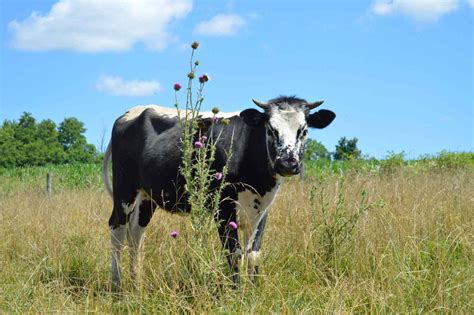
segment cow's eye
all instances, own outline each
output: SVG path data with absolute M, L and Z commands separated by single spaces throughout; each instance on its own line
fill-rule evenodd
M 301 135 L 304 137 L 307 135 L 307 129 L 298 129 L 297 134 L 297 139 L 299 139 Z
M 271 136 L 273 135 L 277 140 L 279 135 L 278 132 L 278 131 L 269 126 L 267 129 L 267 133 L 270 137 Z

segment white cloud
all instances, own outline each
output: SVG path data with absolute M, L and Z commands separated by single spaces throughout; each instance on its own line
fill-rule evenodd
M 473 8 L 474 8 L 474 0 L 467 0 L 468 4 Z
M 438 20 L 443 15 L 456 10 L 458 7 L 458 0 L 376 0 L 372 5 L 371 9 L 374 14 L 385 16 L 385 15 L 400 14 L 408 16 L 420 22 L 433 22 Z
M 12 33 L 11 46 L 17 49 L 35 51 L 58 50 L 68 50 L 86 52 L 121 51 L 130 49 L 135 43 L 142 42 L 150 49 L 162 49 L 166 47 L 172 38 L 167 29 L 168 25 L 175 19 L 182 18 L 190 12 L 192 7 L 191 0 L 61 0 L 54 4 L 48 13 L 44 14 L 34 12 L 27 18 L 21 21 L 14 20 L 9 23 L 8 28 Z
M 137 80 L 133 80 L 127 81 L 118 76 L 101 76 L 96 85 L 97 89 L 108 94 L 119 96 L 146 96 L 151 95 L 161 90 L 161 86 L 159 82 L 154 80 L 146 81 Z
M 237 34 L 241 27 L 245 26 L 245 20 L 241 16 L 233 14 L 218 14 L 208 21 L 202 21 L 195 27 L 194 32 L 195 34 L 211 36 L 228 36 Z

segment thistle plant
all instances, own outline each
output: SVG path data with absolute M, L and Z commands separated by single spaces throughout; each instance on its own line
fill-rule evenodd
M 225 121 L 218 118 L 219 109 L 216 107 L 212 109 L 212 117 L 205 118 L 200 115 L 201 107 L 204 100 L 203 95 L 204 87 L 211 78 L 207 73 L 196 77 L 196 73 L 200 62 L 193 58 L 199 45 L 196 41 L 191 45 L 192 51 L 189 63 L 188 81 L 186 89 L 186 100 L 184 109 L 180 109 L 179 98 L 179 93 L 182 87 L 179 83 L 174 84 L 175 96 L 175 106 L 177 110 L 178 119 L 183 131 L 182 140 L 182 163 L 180 172 L 184 180 L 184 190 L 187 198 L 187 202 L 191 209 L 191 226 L 193 234 L 189 244 L 192 248 L 191 252 L 197 254 L 202 265 L 198 267 L 200 272 L 210 266 L 224 263 L 222 250 L 217 251 L 213 248 L 209 252 L 209 238 L 216 233 L 216 225 L 213 217 L 219 209 L 220 196 L 225 186 L 224 182 L 227 172 L 227 166 L 220 170 L 212 169 L 215 161 L 217 144 L 221 138 L 222 129 L 217 133 L 215 129 L 217 124 L 225 124 Z M 197 80 L 198 86 L 196 92 L 193 91 L 193 84 Z M 231 152 L 226 152 L 229 160 Z M 216 268 L 212 268 L 214 273 Z

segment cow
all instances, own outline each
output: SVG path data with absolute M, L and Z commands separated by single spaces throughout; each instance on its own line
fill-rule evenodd
M 302 169 L 304 147 L 307 139 L 308 128 L 325 128 L 334 120 L 335 114 L 329 110 L 310 111 L 321 105 L 323 101 L 310 103 L 294 96 L 281 96 L 265 103 L 252 100 L 263 112 L 252 108 L 228 115 L 227 123 L 217 122 L 212 128 L 202 129 L 208 138 L 220 136 L 216 146 L 216 155 L 212 168 L 217 172 L 222 172 L 223 167 L 227 165 L 226 185 L 220 196 L 219 210 L 214 214 L 221 242 L 226 252 L 226 257 L 234 284 L 239 285 L 239 262 L 242 256 L 246 257 L 249 277 L 253 281 L 258 273 L 261 244 L 269 208 L 278 192 L 284 177 L 296 175 Z M 129 246 L 132 282 L 138 283 L 144 231 L 157 207 L 173 212 L 183 212 L 188 213 L 192 210 L 187 203 L 183 177 L 180 172 L 182 161 L 182 144 L 183 124 L 179 123 L 176 109 L 153 106 L 139 106 L 131 109 L 115 121 L 111 138 L 104 157 L 103 176 L 106 188 L 113 198 L 113 209 L 109 220 L 112 248 L 112 287 L 120 289 L 120 260 L 121 252 L 126 236 Z M 244 240 L 243 251 L 239 242 L 238 230 L 242 230 Z M 112 159 L 113 180 L 111 188 L 108 171 Z M 205 114 L 196 119 L 206 121 Z M 231 222 L 238 222 L 236 227 Z

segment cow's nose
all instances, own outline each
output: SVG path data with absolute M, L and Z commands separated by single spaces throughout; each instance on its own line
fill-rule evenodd
M 292 165 L 297 163 L 297 159 L 296 161 L 295 157 L 291 156 L 289 157 L 283 161 L 289 165 Z
M 275 162 L 275 172 L 283 176 L 289 176 L 298 174 L 300 171 L 300 166 L 296 158 L 289 156 L 290 157 L 282 158 L 278 158 Z

